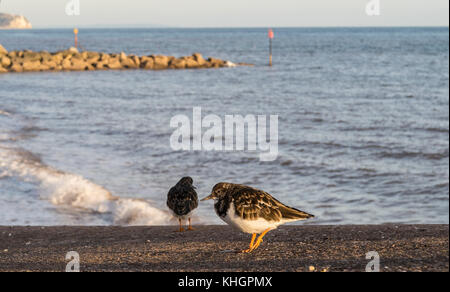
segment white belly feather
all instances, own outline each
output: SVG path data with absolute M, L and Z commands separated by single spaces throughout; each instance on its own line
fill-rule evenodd
M 252 234 L 255 233 L 259 234 L 263 232 L 268 229 L 275 229 L 279 226 L 289 221 L 277 221 L 279 222 L 272 221 L 268 221 L 262 218 L 255 220 L 245 220 L 238 216 L 235 211 L 234 204 L 232 203 L 229 209 L 225 218 L 221 217 L 221 219 L 231 226 L 236 228 L 243 232 Z

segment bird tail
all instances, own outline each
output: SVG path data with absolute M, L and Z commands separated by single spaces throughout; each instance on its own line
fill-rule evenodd
M 285 206 L 284 206 L 280 208 L 281 213 L 283 218 L 289 220 L 304 220 L 312 218 L 314 218 L 314 215 L 307 213 L 297 209 Z

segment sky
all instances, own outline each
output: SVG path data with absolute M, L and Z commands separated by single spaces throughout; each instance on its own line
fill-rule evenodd
M 152 26 L 175 27 L 304 27 L 367 26 L 449 26 L 449 0 L 443 0 L 0 0 L 0 12 L 24 15 L 28 18 L 34 27 L 44 28 L 51 27 L 147 27 Z M 366 7 L 371 2 L 380 2 L 380 16 L 367 16 Z M 68 15 L 66 11 L 67 5 L 78 1 L 80 4 L 79 15 Z M 69 9 L 70 14 L 77 10 Z

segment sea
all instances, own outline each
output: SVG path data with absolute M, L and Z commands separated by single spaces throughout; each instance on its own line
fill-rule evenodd
M 0 225 L 87 225 L 177 225 L 166 207 L 167 192 L 183 176 L 192 176 L 200 198 L 208 196 L 216 182 L 228 182 L 245 184 L 267 191 L 283 203 L 316 215 L 314 219 L 296 224 L 432 224 L 449 223 L 449 27 L 387 28 L 274 28 L 273 67 L 268 66 L 269 44 L 266 28 L 200 29 L 80 29 L 79 43 L 82 50 L 143 55 L 160 54 L 180 57 L 197 53 L 238 63 L 243 62 L 255 65 L 216 69 L 149 71 L 145 70 L 0 74 Z M 174 150 L 170 142 L 174 129 L 169 122 L 177 115 L 192 116 L 194 107 L 200 107 L 205 115 L 278 115 L 278 157 L 272 161 L 261 161 L 258 151 L 234 151 Z M 0 42 L 7 50 L 59 51 L 73 46 L 73 29 L 34 29 L 21 31 L 0 31 Z M 214 211 L 212 201 L 202 202 L 193 215 L 194 224 L 223 224 Z

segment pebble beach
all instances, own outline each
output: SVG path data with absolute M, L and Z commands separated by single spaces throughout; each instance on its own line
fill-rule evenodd
M 229 226 L 220 226 L 197 226 L 195 231 L 178 233 L 176 226 L 152 227 L 0 227 L 0 271 L 41 271 L 64 272 L 68 263 L 65 257 L 68 252 L 75 251 L 80 255 L 80 272 L 143 272 L 285 272 L 364 272 L 370 260 L 366 259 L 366 253 L 373 251 L 378 252 L 380 259 L 380 272 L 400 272 L 404 271 L 417 272 L 449 272 L 449 225 L 380 225 L 314 226 L 284 226 L 275 231 L 269 232 L 260 248 L 251 254 L 240 254 L 233 251 L 246 248 L 250 239 L 248 235 L 234 231 Z

